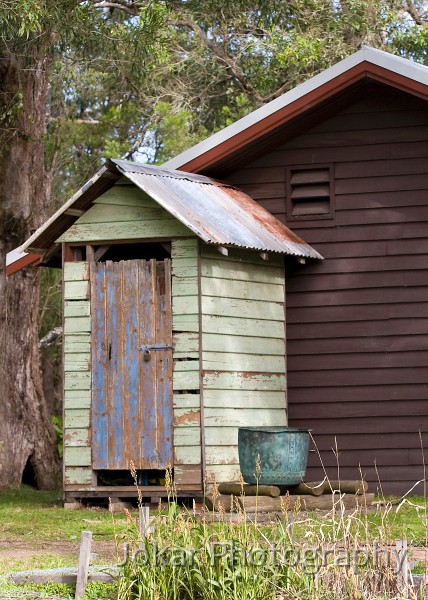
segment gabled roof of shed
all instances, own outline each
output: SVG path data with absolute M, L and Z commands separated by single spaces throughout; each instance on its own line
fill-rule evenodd
M 358 94 L 363 93 L 368 85 L 375 83 L 388 85 L 428 100 L 428 67 L 386 52 L 364 46 L 360 50 L 241 119 L 211 136 L 165 163 L 164 167 L 214 175 L 220 172 L 223 177 L 237 169 L 247 162 L 256 158 L 278 143 L 284 144 L 287 140 L 339 110 L 347 103 L 354 102 Z
M 125 176 L 146 193 L 205 242 L 221 246 L 232 246 L 260 251 L 281 253 L 298 257 L 322 259 L 321 255 L 245 193 L 228 184 L 224 184 L 207 177 L 164 168 L 144 165 L 122 160 L 109 160 L 88 183 L 67 202 L 21 246 L 20 251 L 44 252 L 53 246 L 57 239 L 87 210 L 93 205 L 95 199 L 111 187 L 121 176 Z

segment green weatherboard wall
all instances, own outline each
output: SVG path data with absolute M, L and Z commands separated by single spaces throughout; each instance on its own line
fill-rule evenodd
M 203 476 L 209 481 L 230 481 L 239 479 L 237 432 L 239 425 L 286 425 L 285 310 L 285 289 L 283 257 L 272 255 L 266 262 L 255 252 L 231 248 L 227 257 L 202 242 L 189 230 L 134 185 L 116 185 L 98 198 L 95 203 L 58 241 L 78 243 L 155 239 L 171 240 L 173 356 L 174 475 L 177 485 L 194 484 L 202 486 Z M 91 338 L 90 265 L 84 261 L 64 264 L 64 388 L 65 424 L 64 477 L 65 485 L 88 486 L 96 484 L 91 463 Z

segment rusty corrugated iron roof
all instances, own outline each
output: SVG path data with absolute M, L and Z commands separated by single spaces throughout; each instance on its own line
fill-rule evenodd
M 231 186 L 204 176 L 131 163 L 126 161 L 114 161 L 118 168 L 131 180 L 171 214 L 207 243 L 225 246 L 233 246 L 269 252 L 277 252 L 296 256 L 321 259 L 321 255 L 245 193 Z
M 231 186 L 205 176 L 140 164 L 122 160 L 111 160 L 22 246 L 21 250 L 41 251 L 51 246 L 55 241 L 78 217 L 79 210 L 87 210 L 96 198 L 114 184 L 118 177 L 124 175 L 205 242 L 221 246 L 233 246 L 261 251 L 281 253 L 298 257 L 322 259 L 321 255 L 245 193 Z

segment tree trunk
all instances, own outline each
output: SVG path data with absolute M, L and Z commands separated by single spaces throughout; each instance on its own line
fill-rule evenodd
M 5 273 L 5 254 L 23 242 L 45 219 L 50 189 L 50 179 L 47 175 L 44 160 L 44 143 L 49 62 L 46 57 L 49 51 L 49 36 L 40 35 L 38 39 L 24 44 L 25 54 L 10 45 L 0 44 L 0 113 L 3 124 L 0 134 L 0 380 L 2 389 L 0 408 L 0 487 L 18 486 L 21 482 L 24 466 L 30 461 L 39 488 L 46 489 L 59 485 L 59 461 L 56 442 L 43 394 L 39 362 L 38 336 L 39 274 L 37 268 L 29 268 L 6 279 Z

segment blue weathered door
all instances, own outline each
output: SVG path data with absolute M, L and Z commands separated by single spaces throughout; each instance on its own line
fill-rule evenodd
M 129 260 L 117 262 L 108 261 L 95 264 L 92 279 L 91 303 L 92 325 L 92 469 L 128 470 L 132 459 L 136 469 L 164 469 L 173 462 L 172 397 L 172 348 L 151 351 L 149 355 L 138 348 L 142 345 L 155 344 L 172 346 L 170 259 L 160 260 Z

